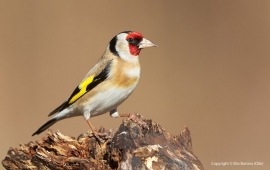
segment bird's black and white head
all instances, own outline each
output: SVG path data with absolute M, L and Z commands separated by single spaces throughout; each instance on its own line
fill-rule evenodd
M 131 61 L 138 60 L 138 56 L 141 50 L 141 49 L 149 47 L 157 47 L 157 45 L 148 40 L 143 37 L 143 35 L 137 32 L 133 31 L 124 31 L 115 36 L 110 42 L 108 46 L 109 50 L 115 55 L 127 61 Z

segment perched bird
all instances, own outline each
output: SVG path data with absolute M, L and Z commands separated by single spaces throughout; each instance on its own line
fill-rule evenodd
M 36 131 L 32 136 L 39 134 L 51 126 L 58 121 L 67 118 L 83 115 L 95 136 L 99 134 L 92 125 L 90 121 L 90 117 L 97 116 L 109 112 L 112 117 L 126 117 L 130 114 L 118 114 L 117 107 L 124 101 L 125 101 L 134 90 L 138 83 L 141 71 L 138 57 L 141 49 L 148 47 L 158 47 L 154 43 L 144 38 L 142 34 L 132 31 L 125 31 L 116 35 L 109 43 L 104 53 L 95 66 L 89 71 L 81 82 L 66 101 L 50 113 L 49 116 L 57 114 L 53 117 Z

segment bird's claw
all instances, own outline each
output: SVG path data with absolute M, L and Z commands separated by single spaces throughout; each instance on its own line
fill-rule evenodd
M 107 131 L 102 127 L 98 130 L 94 129 L 95 130 L 89 130 L 89 133 L 93 135 L 92 136 L 96 137 L 99 142 L 99 143 L 103 142 L 107 139 L 108 139 L 112 138 L 111 133 L 112 135 L 112 129 L 111 129 Z
M 144 128 L 148 130 L 149 130 L 149 128 L 145 121 L 142 119 L 141 115 L 140 115 L 136 113 L 133 113 L 129 114 L 129 115 L 127 119 L 130 120 L 132 120 L 140 125 Z

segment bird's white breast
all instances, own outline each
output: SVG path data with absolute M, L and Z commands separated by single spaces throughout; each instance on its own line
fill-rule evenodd
M 112 88 L 100 93 L 93 98 L 93 100 L 91 100 L 87 103 L 86 104 L 86 108 L 84 109 L 91 110 L 91 116 L 96 116 L 107 112 L 115 108 L 121 104 L 132 92 L 134 90 L 135 86 L 133 87 L 128 89 L 120 88 Z
M 99 89 L 100 89 L 92 98 L 84 103 L 85 107 L 84 110 L 90 110 L 90 112 L 91 116 L 95 116 L 106 113 L 120 105 L 123 101 L 125 101 L 134 90 L 136 87 L 138 83 L 140 76 L 140 67 L 130 67 L 128 68 L 122 69 L 121 73 L 114 74 L 112 73 L 108 78 L 110 79 L 102 84 L 101 85 Z

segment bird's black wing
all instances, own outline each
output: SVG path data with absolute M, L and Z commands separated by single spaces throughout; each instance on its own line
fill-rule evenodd
M 77 86 L 67 101 L 66 101 L 50 113 L 48 116 L 50 116 L 63 110 L 74 103 L 76 101 L 84 95 L 102 82 L 107 79 L 111 63 L 111 61 L 109 61 L 104 69 L 97 75 L 93 74 L 89 76 L 82 82 Z

